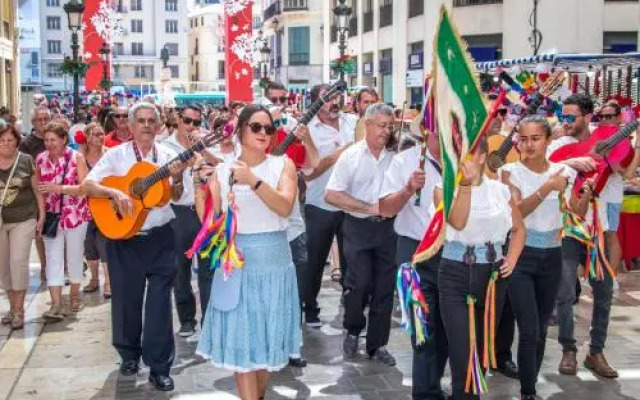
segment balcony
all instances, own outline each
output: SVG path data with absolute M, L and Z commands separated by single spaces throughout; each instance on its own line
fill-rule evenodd
M 283 0 L 283 10 L 284 12 L 293 11 L 308 10 L 308 0 Z
M 357 36 L 358 32 L 358 20 L 359 19 L 351 17 L 349 21 L 349 35 L 347 36 L 352 37 Z
M 473 6 L 482 5 L 497 4 L 501 4 L 504 2 L 501 0 L 454 0 L 453 5 L 455 7 Z
M 273 3 L 268 7 L 265 10 L 263 14 L 263 20 L 266 21 L 272 18 L 273 17 L 281 14 L 281 4 L 279 0 Z
M 310 62 L 310 54 L 308 53 L 290 53 L 289 56 L 289 65 L 308 65 Z
M 410 18 L 422 15 L 424 12 L 424 0 L 409 0 L 409 18 Z
M 373 13 L 374 12 L 370 11 L 363 14 L 363 33 L 369 32 L 373 30 Z
M 391 26 L 393 22 L 393 6 L 394 5 L 390 4 L 389 5 L 385 5 L 380 7 L 380 28 Z

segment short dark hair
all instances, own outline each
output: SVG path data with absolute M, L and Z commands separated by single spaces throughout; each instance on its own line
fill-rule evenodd
M 235 129 L 235 134 L 237 135 L 240 142 L 242 145 L 242 139 L 244 130 L 247 126 L 250 120 L 253 115 L 259 112 L 263 112 L 267 114 L 273 126 L 273 118 L 271 114 L 268 109 L 260 105 L 254 104 L 250 104 L 243 108 L 241 112 L 238 116 L 237 123 Z
M 269 82 L 265 88 L 265 97 L 268 97 L 270 91 L 273 90 L 281 90 L 285 91 L 287 90 L 283 84 L 279 82 Z
M 190 109 L 197 112 L 201 114 L 203 113 L 203 109 L 200 105 L 196 104 L 190 104 L 185 106 L 180 109 L 179 114 L 182 115 L 186 110 Z
M 590 97 L 586 95 L 582 94 L 574 94 L 565 99 L 563 105 L 574 105 L 578 106 L 582 114 L 585 115 L 593 113 L 594 109 L 594 104 Z
M 360 102 L 362 97 L 364 94 L 368 94 L 372 96 L 375 96 L 379 100 L 379 96 L 377 92 L 374 88 L 368 87 L 364 87 L 357 92 L 356 97 L 356 102 Z
M 310 91 L 310 101 L 313 103 L 317 101 L 320 97 L 320 93 L 321 91 L 329 89 L 331 87 L 330 85 L 325 83 L 321 83 L 312 87 Z
M 9 133 L 15 138 L 16 142 L 16 148 L 20 144 L 22 140 L 22 136 L 18 131 L 13 125 L 7 124 L 5 128 L 1 130 L 0 131 L 0 137 L 8 133 Z

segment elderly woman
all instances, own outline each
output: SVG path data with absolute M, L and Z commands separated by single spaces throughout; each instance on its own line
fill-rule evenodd
M 33 158 L 29 155 L 18 151 L 18 146 L 21 140 L 21 136 L 14 127 L 0 124 L 0 211 L 1 215 L 0 234 L 0 286 L 8 293 L 10 310 L 1 320 L 3 324 L 10 324 L 13 329 L 21 329 L 24 325 L 24 307 L 25 295 L 29 282 L 29 258 L 32 242 L 36 233 L 41 231 L 44 220 L 44 204 L 43 197 L 36 189 L 39 183 Z
M 63 125 L 53 122 L 44 127 L 44 139 L 47 150 L 36 157 L 36 164 L 41 182 L 38 190 L 44 194 L 45 206 L 48 218 L 44 226 L 47 282 L 51 298 L 51 309 L 43 314 L 44 318 L 50 321 L 59 321 L 65 318 L 61 306 L 61 294 L 64 280 L 65 253 L 70 283 L 71 311 L 78 312 L 83 307 L 78 290 L 83 279 L 83 255 L 87 224 L 90 219 L 86 197 L 81 194 L 80 184 L 87 174 L 87 166 L 84 156 L 68 147 L 68 131 Z

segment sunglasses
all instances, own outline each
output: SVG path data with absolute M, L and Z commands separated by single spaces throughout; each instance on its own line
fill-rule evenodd
M 200 127 L 202 123 L 202 121 L 197 119 L 193 119 L 185 116 L 181 116 L 182 119 L 185 124 L 191 124 L 195 127 Z
M 615 114 L 600 114 L 600 117 L 604 120 L 612 120 L 616 118 L 618 116 Z
M 558 117 L 559 122 L 563 123 L 565 122 L 571 124 L 576 122 L 577 117 L 574 115 L 559 114 Z
M 268 99 L 274 104 L 280 103 L 284 104 L 286 103 L 288 99 L 286 96 L 281 96 L 283 97 L 275 97 Z
M 256 134 L 260 133 L 263 129 L 267 135 L 274 135 L 276 132 L 276 128 L 272 125 L 264 125 L 258 122 L 254 122 L 249 124 L 249 126 L 252 132 Z
M 114 114 L 113 118 L 118 119 L 123 119 L 128 118 L 128 115 L 126 114 Z

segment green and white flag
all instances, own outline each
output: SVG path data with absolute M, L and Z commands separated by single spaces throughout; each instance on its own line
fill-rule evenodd
M 457 178 L 459 165 L 474 146 L 482 131 L 488 115 L 480 88 L 476 78 L 477 73 L 464 43 L 452 22 L 444 5 L 440 12 L 440 21 L 434 44 L 434 84 L 436 109 L 443 165 L 443 186 L 444 208 L 445 218 L 449 215 L 458 182 Z

